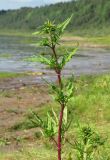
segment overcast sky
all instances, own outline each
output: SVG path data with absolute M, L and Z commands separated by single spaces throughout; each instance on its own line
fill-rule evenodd
M 3 9 L 16 9 L 22 7 L 32 7 L 44 5 L 49 4 L 61 2 L 65 2 L 70 0 L 0 0 L 0 10 Z

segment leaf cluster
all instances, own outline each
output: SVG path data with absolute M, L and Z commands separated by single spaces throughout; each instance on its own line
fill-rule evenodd
M 54 110 L 53 111 L 53 108 L 51 112 L 47 112 L 46 117 L 45 119 L 40 118 L 36 112 L 32 111 L 31 112 L 32 115 L 30 119 L 29 120 L 34 126 L 39 127 L 41 128 L 41 132 L 43 136 L 47 138 L 51 138 L 55 136 L 58 132 L 58 126 L 59 120 L 58 122 L 58 117 Z M 68 112 L 66 107 L 65 106 L 63 119 L 62 130 L 62 136 L 63 138 L 66 131 L 67 131 L 70 125 L 70 122 L 68 122 Z
M 53 91 L 54 95 L 54 99 L 61 104 L 64 104 L 66 106 L 69 101 L 70 101 L 73 96 L 74 87 L 73 82 L 73 77 L 69 79 L 65 82 L 66 81 L 62 81 L 62 89 L 60 88 L 59 87 L 57 84 L 52 84 L 50 85 Z
M 98 134 L 98 133 L 91 129 L 92 128 L 88 126 L 84 126 L 79 128 L 79 133 L 77 139 L 74 143 L 74 149 L 78 151 L 77 154 L 77 156 L 79 160 L 83 160 L 86 155 L 86 160 L 92 160 L 93 157 L 95 153 L 98 149 L 100 146 L 104 146 L 106 141 L 106 138 L 104 138 Z
M 41 35 L 45 35 L 45 38 L 44 36 L 42 41 L 41 39 L 40 45 L 42 46 L 46 46 L 52 48 L 52 47 L 57 45 L 58 44 L 59 44 L 60 37 L 71 20 L 72 18 L 72 16 L 70 17 L 62 23 L 61 23 L 57 25 L 56 26 L 55 22 L 51 22 L 49 19 L 48 21 L 44 23 L 44 25 L 40 27 L 40 30 L 32 34 L 36 35 L 40 34 Z
M 40 55 L 41 56 L 35 56 L 37 55 L 32 56 L 29 58 L 27 58 L 27 61 L 35 62 L 39 62 L 45 65 L 46 65 L 51 69 L 55 69 L 56 71 L 56 69 L 61 71 L 63 69 L 67 62 L 69 62 L 72 58 L 76 52 L 78 48 L 79 47 L 74 48 L 72 51 L 68 52 L 70 51 L 66 51 L 66 52 L 63 56 L 59 56 L 59 58 L 57 62 L 57 64 L 55 58 L 54 59 L 53 55 L 49 55 L 48 57 Z
M 27 59 L 29 61 L 35 62 L 39 62 L 43 64 L 48 66 L 51 69 L 55 70 L 57 74 L 59 74 L 66 64 L 68 62 L 72 59 L 73 56 L 76 52 L 78 48 L 78 46 L 77 46 L 71 51 L 66 50 L 64 54 L 63 52 L 63 55 L 58 56 L 56 52 L 56 45 L 59 44 L 59 41 L 62 34 L 67 26 L 71 20 L 72 16 L 70 17 L 62 23 L 57 25 L 55 23 L 48 20 L 48 21 L 44 23 L 44 25 L 40 27 L 40 30 L 34 33 L 35 35 L 39 34 L 41 35 L 45 35 L 41 41 L 42 46 L 46 46 L 46 47 L 50 48 L 52 53 L 47 57 L 48 56 L 41 56 L 43 55 L 37 56 L 33 56 Z

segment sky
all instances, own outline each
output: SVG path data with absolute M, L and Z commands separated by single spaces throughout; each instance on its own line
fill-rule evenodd
M 70 1 L 68 0 L 0 0 L 0 10 L 5 9 L 5 10 L 10 9 L 17 9 L 23 7 L 32 7 L 45 5 L 54 3 L 63 2 Z

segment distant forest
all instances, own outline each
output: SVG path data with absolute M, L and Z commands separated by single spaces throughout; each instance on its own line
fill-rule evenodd
M 70 2 L 69 2 L 53 4 L 48 6 L 41 7 L 29 8 L 25 7 L 20 9 L 14 10 L 6 10 L 8 11 L 2 10 L 0 12 L 0 29 L 4 28 L 9 29 L 17 29 L 21 30 L 25 29 L 28 30 L 32 30 L 36 29 L 39 25 L 43 24 L 44 21 L 48 19 L 53 20 L 57 21 L 55 22 L 60 22 L 67 18 L 68 17 L 73 13 L 73 18 L 71 23 L 68 28 L 68 32 L 69 31 L 73 30 L 73 28 L 85 28 L 85 27 L 89 28 L 90 26 L 95 27 L 100 27 L 98 28 L 105 27 L 106 27 L 110 25 L 110 0 L 74 0 Z

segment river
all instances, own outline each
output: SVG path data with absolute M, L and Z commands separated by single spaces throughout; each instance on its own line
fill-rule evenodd
M 35 54 L 39 54 L 40 50 L 40 48 L 34 47 L 36 46 L 28 43 L 25 43 L 28 38 L 24 37 L 18 37 L 12 36 L 14 37 L 8 36 L 0 36 L 0 72 L 22 72 L 27 71 L 52 72 L 44 68 L 44 66 L 39 64 L 40 63 L 33 63 L 24 61 L 25 58 L 31 56 Z M 72 59 L 66 66 L 63 72 L 65 74 L 69 74 L 73 73 L 77 75 L 84 74 L 106 73 L 110 72 L 110 50 L 99 48 L 82 48 L 84 49 L 79 49 L 76 54 Z

